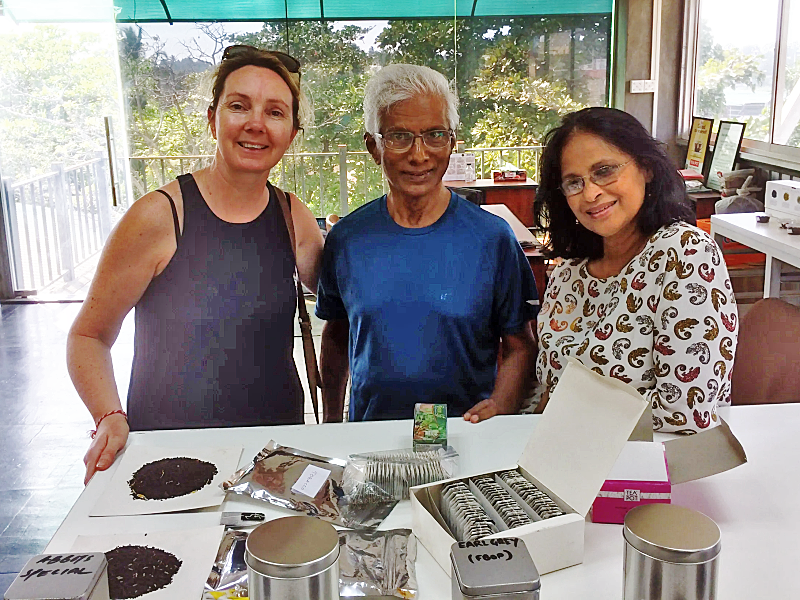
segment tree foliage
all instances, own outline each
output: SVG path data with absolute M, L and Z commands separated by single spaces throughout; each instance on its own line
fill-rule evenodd
M 47 172 L 51 164 L 60 162 L 68 166 L 93 157 L 98 150 L 105 148 L 103 116 L 117 113 L 118 107 L 115 102 L 116 80 L 113 65 L 116 58 L 111 55 L 107 44 L 98 34 L 73 32 L 57 26 L 36 26 L 28 32 L 1 36 L 5 55 L 0 64 L 0 146 L 3 150 L 2 162 L 5 176 L 21 179 Z
M 737 86 L 746 86 L 753 91 L 765 82 L 766 74 L 760 69 L 763 58 L 760 54 L 747 53 L 737 48 L 726 49 L 714 41 L 711 29 L 707 22 L 701 21 L 700 28 L 695 92 L 696 96 L 694 111 L 696 115 L 711 118 L 729 119 L 726 91 L 730 91 Z M 766 105 L 760 115 L 739 119 L 747 122 L 746 136 L 755 139 L 767 139 L 769 132 L 770 106 Z
M 149 154 L 196 154 L 210 151 L 208 136 L 203 134 L 208 96 L 198 70 L 210 70 L 226 44 L 245 44 L 284 51 L 296 57 L 302 64 L 302 86 L 311 101 L 312 115 L 292 148 L 299 153 L 329 153 L 292 161 L 287 159 L 278 167 L 288 186 L 304 196 L 317 213 L 338 212 L 339 170 L 338 147 L 343 144 L 351 151 L 363 151 L 363 94 L 368 77 L 379 67 L 390 63 L 401 62 L 431 66 L 453 80 L 460 100 L 461 127 L 458 136 L 467 143 L 502 146 L 537 145 L 563 114 L 587 104 L 605 104 L 607 99 L 606 70 L 610 21 L 609 16 L 571 16 L 462 19 L 393 20 L 380 32 L 373 50 L 363 50 L 361 42 L 368 30 L 358 26 L 316 21 L 265 22 L 259 32 L 227 36 L 221 25 L 203 25 L 200 31 L 214 42 L 210 53 L 195 43 L 186 45 L 191 58 L 179 61 L 165 54 L 158 39 L 145 39 L 132 26 L 121 27 L 120 56 L 130 111 L 130 129 L 135 152 Z M 350 156 L 346 182 L 354 206 L 383 190 L 380 174 L 367 155 Z M 137 165 L 152 187 L 161 175 L 144 163 Z M 165 177 L 174 177 L 174 165 L 167 165 Z

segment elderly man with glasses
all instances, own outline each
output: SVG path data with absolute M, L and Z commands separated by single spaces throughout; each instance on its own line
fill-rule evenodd
M 352 375 L 349 421 L 412 418 L 415 403 L 448 404 L 448 416 L 462 416 L 472 422 L 517 411 L 527 385 L 536 349 L 529 322 L 536 317 L 539 305 L 533 274 L 508 224 L 451 192 L 441 183 L 454 145 L 458 121 L 457 100 L 443 75 L 426 67 L 396 64 L 383 68 L 368 82 L 364 101 L 366 146 L 376 163 L 382 166 L 390 191 L 339 221 L 327 236 L 315 314 L 326 321 L 322 334 L 321 369 L 325 421 L 341 421 L 348 373 Z M 502 360 L 498 367 L 498 351 L 502 348 Z

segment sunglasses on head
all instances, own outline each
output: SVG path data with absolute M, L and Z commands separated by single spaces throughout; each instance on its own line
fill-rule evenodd
M 272 56 L 278 59 L 289 72 L 300 76 L 300 62 L 296 59 L 288 54 L 279 51 L 265 50 L 249 45 L 234 45 L 226 47 L 222 56 L 222 61 L 249 53 L 260 53 Z

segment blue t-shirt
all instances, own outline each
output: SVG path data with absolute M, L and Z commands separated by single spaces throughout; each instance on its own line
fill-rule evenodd
M 349 359 L 351 374 L 350 421 L 412 418 L 414 403 L 447 403 L 449 416 L 459 416 L 479 401 L 490 396 L 494 386 L 500 336 L 520 332 L 524 324 L 538 314 L 538 296 L 532 271 L 508 223 L 452 193 L 449 206 L 436 223 L 424 228 L 403 228 L 389 216 L 385 195 L 365 205 L 338 222 L 327 235 L 318 290 L 316 313 L 323 320 L 349 319 Z

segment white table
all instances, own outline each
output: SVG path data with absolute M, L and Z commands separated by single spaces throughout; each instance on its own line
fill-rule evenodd
M 673 503 L 703 511 L 717 522 L 723 534 L 718 597 L 728 600 L 759 598 L 784 599 L 800 597 L 800 579 L 794 570 L 800 562 L 800 481 L 797 467 L 800 450 L 800 405 L 737 406 L 720 410 L 747 451 L 749 463 L 727 472 L 673 488 Z M 246 464 L 269 439 L 316 453 L 344 458 L 351 452 L 408 447 L 411 434 L 410 420 L 336 425 L 153 432 L 132 434 L 131 443 L 171 446 L 240 444 L 246 447 L 241 462 Z M 621 599 L 623 540 L 620 525 L 586 523 L 584 563 L 542 576 L 542 597 L 548 600 Z M 131 517 L 87 517 L 88 513 L 112 474 L 113 468 L 93 478 L 47 547 L 47 552 L 68 552 L 78 534 L 174 530 L 217 525 L 220 513 L 213 511 Z M 470 474 L 514 465 L 535 426 L 538 416 L 500 416 L 475 426 L 453 418 L 449 423 L 449 439 L 461 454 L 461 473 Z M 451 598 L 449 578 L 420 544 L 417 565 L 421 600 L 442 600 Z M 292 513 L 246 498 L 233 496 L 223 504 L 223 510 L 259 510 L 274 518 Z M 410 527 L 410 502 L 402 502 L 384 522 L 382 528 Z
M 766 255 L 764 286 L 764 297 L 779 297 L 782 262 L 800 268 L 800 236 L 790 235 L 787 230 L 780 228 L 781 219 L 772 217 L 768 223 L 758 223 L 754 213 L 740 213 L 736 214 L 711 215 L 711 233 L 716 237 L 723 236 L 761 252 Z M 716 241 L 721 245 L 720 240 Z

